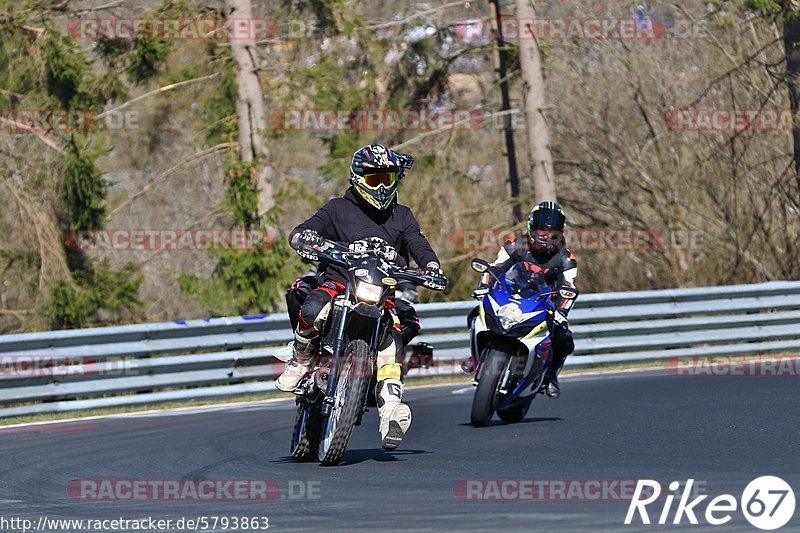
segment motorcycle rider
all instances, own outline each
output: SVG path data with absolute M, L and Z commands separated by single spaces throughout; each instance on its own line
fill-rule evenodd
M 568 325 L 567 316 L 579 293 L 575 285 L 577 273 L 577 263 L 574 255 L 565 246 L 563 233 L 566 220 L 565 214 L 559 205 L 554 202 L 546 201 L 538 204 L 530 211 L 526 236 L 513 237 L 503 244 L 492 266 L 496 274 L 504 273 L 519 262 L 527 262 L 544 275 L 545 281 L 557 291 L 555 298 L 555 311 L 552 318 L 551 333 L 553 360 L 545 377 L 547 397 L 558 398 L 560 394 L 558 375 L 568 355 L 574 351 L 573 337 Z M 490 276 L 487 272 L 482 278 L 480 286 L 473 293 L 474 298 L 482 298 L 490 291 Z M 466 370 L 474 370 L 474 361 L 469 360 Z
M 410 209 L 398 203 L 397 196 L 398 182 L 413 163 L 412 156 L 397 153 L 382 145 L 372 144 L 361 148 L 354 153 L 350 169 L 350 187 L 341 198 L 332 199 L 310 218 L 296 227 L 289 235 L 290 245 L 297 250 L 300 243 L 312 246 L 319 244 L 324 239 L 351 245 L 380 238 L 397 251 L 396 264 L 406 266 L 411 258 L 419 265 L 423 265 L 427 275 L 443 276 L 439 261 Z M 311 368 L 313 353 L 333 299 L 344 292 L 346 279 L 344 270 L 338 266 L 321 263 L 317 275 L 319 285 L 305 295 L 299 312 L 292 357 L 276 383 L 278 390 L 293 391 Z M 376 397 L 379 412 L 381 444 L 386 449 L 396 449 L 412 422 L 410 409 L 402 400 L 404 387 L 401 381 L 401 365 L 396 361 L 403 348 L 399 330 L 390 345 L 378 353 Z

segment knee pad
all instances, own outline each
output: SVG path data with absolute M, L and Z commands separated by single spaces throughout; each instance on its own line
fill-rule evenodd
M 551 333 L 551 338 L 554 355 L 564 357 L 571 354 L 574 350 L 574 341 L 572 332 L 567 328 L 559 326 L 556 326 Z
M 402 339 L 403 346 L 408 346 L 414 338 L 416 338 L 419 333 L 419 329 L 413 329 L 405 326 L 401 326 L 400 334 Z
M 328 301 L 322 296 L 316 297 L 317 295 L 313 292 L 308 297 L 302 306 L 300 312 L 300 329 L 304 331 L 311 329 L 319 331 L 327 318 L 331 307 L 329 299 Z
M 288 290 L 285 295 L 285 299 L 287 304 L 287 309 L 293 329 L 296 329 L 300 319 L 301 308 L 307 297 L 319 284 L 316 278 L 311 276 L 306 276 L 297 280 Z
M 574 346 L 574 341 L 571 335 L 570 336 L 564 346 L 564 356 L 565 358 L 574 352 L 575 344 Z

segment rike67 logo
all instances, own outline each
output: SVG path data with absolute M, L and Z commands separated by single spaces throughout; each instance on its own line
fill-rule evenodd
M 762 530 L 775 530 L 785 525 L 792 519 L 795 509 L 795 495 L 790 485 L 780 478 L 773 476 L 762 476 L 751 481 L 745 488 L 739 500 L 729 494 L 720 495 L 705 503 L 705 511 L 701 513 L 702 505 L 709 495 L 699 495 L 690 500 L 695 479 L 690 479 L 684 484 L 674 481 L 668 485 L 669 491 L 663 501 L 663 506 L 658 516 L 657 523 L 663 525 L 670 523 L 676 525 L 681 524 L 684 518 L 692 525 L 698 525 L 698 516 L 705 519 L 706 523 L 714 526 L 723 525 L 731 521 L 738 509 L 752 526 Z M 637 514 L 642 524 L 652 524 L 648 508 L 656 511 L 659 504 L 653 505 L 662 495 L 662 485 L 656 480 L 639 480 L 625 518 L 624 524 L 630 525 Z M 678 502 L 673 514 L 672 508 L 677 496 Z M 683 486 L 683 490 L 679 495 L 677 491 Z

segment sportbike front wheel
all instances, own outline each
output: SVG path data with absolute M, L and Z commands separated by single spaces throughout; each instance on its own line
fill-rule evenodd
M 370 350 L 368 344 L 362 340 L 356 340 L 349 343 L 345 349 L 339 364 L 336 386 L 329 416 L 323 420 L 323 428 L 319 450 L 319 462 L 324 465 L 336 465 L 341 461 L 361 409 L 364 404 L 364 399 L 371 375 L 370 370 Z
M 491 349 L 487 353 L 480 372 L 479 382 L 473 399 L 471 411 L 471 423 L 476 427 L 484 427 L 488 426 L 493 415 L 498 399 L 498 388 L 500 379 L 508 363 L 508 355 L 497 350 Z

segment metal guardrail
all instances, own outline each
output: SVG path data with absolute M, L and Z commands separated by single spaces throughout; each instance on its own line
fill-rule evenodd
M 198 398 L 220 397 L 274 390 L 274 380 L 284 367 L 272 355 L 275 349 L 293 338 L 286 316 L 259 315 L 20 334 L 0 336 L 0 417 Z M 579 365 L 659 359 L 663 357 L 792 352 L 800 350 L 800 281 L 731 286 L 582 295 L 569 317 L 576 340 L 576 351 L 566 364 Z M 461 374 L 460 361 L 469 353 L 466 316 L 476 303 L 471 301 L 417 305 L 424 333 L 417 340 L 435 346 L 434 367 L 410 370 L 409 376 Z

